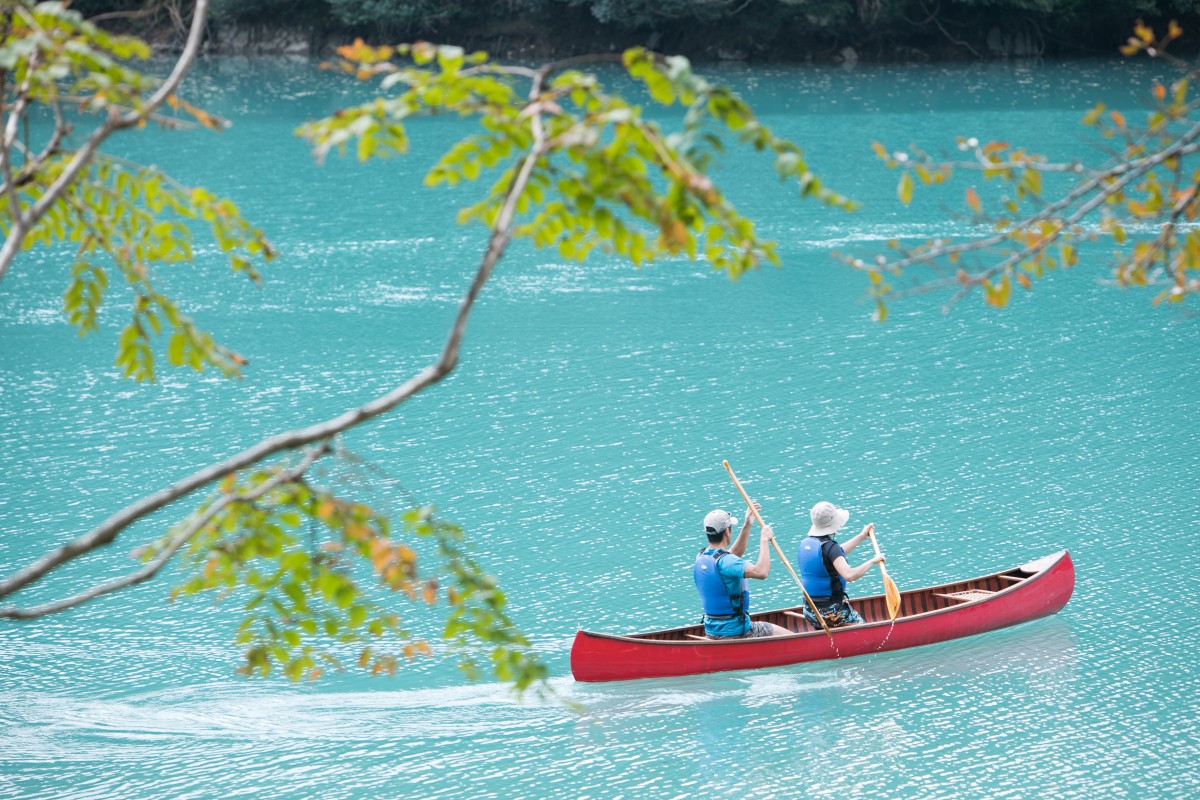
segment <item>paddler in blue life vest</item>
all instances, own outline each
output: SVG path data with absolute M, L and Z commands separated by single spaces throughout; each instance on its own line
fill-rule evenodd
M 752 563 L 742 558 L 747 545 L 752 519 L 748 516 L 736 540 L 731 543 L 731 531 L 737 520 L 725 511 L 717 509 L 704 517 L 704 528 L 710 545 L 699 553 L 694 563 L 694 580 L 701 597 L 705 632 L 709 639 L 755 638 L 791 634 L 789 630 L 771 623 L 751 620 L 749 616 L 750 597 L 746 579 L 766 579 L 770 570 L 770 542 L 775 535 L 769 526 L 762 527 L 758 560 Z
M 807 536 L 800 544 L 798 550 L 799 574 L 805 590 L 820 610 L 827 626 L 832 627 L 862 623 L 864 619 L 849 604 L 846 594 L 846 583 L 858 580 L 876 563 L 885 563 L 882 554 L 873 557 L 856 568 L 850 567 L 846 558 L 862 541 L 868 538 L 874 523 L 867 524 L 859 534 L 851 538 L 842 546 L 832 538 L 849 521 L 849 512 L 823 500 L 813 506 L 810 512 L 812 524 Z M 810 605 L 806 603 L 803 614 L 813 627 L 821 627 Z

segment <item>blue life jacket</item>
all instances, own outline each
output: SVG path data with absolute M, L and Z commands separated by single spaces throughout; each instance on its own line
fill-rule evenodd
M 813 598 L 829 597 L 833 602 L 840 602 L 845 596 L 846 582 L 837 572 L 827 552 L 834 543 L 830 537 L 809 537 L 803 539 L 798 548 L 798 559 L 799 573 L 806 592 Z
M 718 563 L 722 556 L 732 555 L 722 549 L 711 550 L 705 548 L 697 557 L 694 564 L 694 580 L 701 596 L 702 608 L 706 616 L 716 619 L 729 619 L 747 614 L 750 607 L 750 592 L 744 577 L 740 583 L 740 591 L 730 592 L 731 588 L 717 568 Z

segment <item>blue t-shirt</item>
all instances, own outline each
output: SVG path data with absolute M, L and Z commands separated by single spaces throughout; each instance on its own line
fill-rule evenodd
M 745 561 L 741 558 L 732 554 L 722 555 L 718 562 L 718 571 L 729 593 L 735 594 L 741 591 L 741 583 L 744 578 L 745 568 Z M 745 633 L 750 627 L 749 614 L 743 613 L 742 617 L 735 617 L 728 619 L 712 619 L 706 615 L 704 619 L 705 632 L 709 635 L 726 637 L 739 636 Z

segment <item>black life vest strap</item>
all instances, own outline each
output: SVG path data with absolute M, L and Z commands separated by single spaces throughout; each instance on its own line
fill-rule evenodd
M 821 544 L 821 553 L 823 565 L 830 578 L 831 595 L 829 599 L 831 604 L 838 604 L 847 596 L 844 590 L 843 582 L 833 563 L 829 553 L 835 543 L 831 536 Z

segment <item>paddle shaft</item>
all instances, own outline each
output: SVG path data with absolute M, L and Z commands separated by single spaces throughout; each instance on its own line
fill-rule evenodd
M 790 573 L 801 590 L 804 597 L 813 610 L 814 614 L 827 634 L 832 639 L 832 634 L 817 606 L 805 589 L 802 582 L 792 567 L 773 536 L 770 541 L 779 557 Z M 765 528 L 766 524 L 733 471 L 728 461 L 724 460 L 723 464 L 742 497 L 761 528 Z
M 873 523 L 869 531 L 869 535 L 876 557 L 880 556 L 881 552 L 878 546 L 874 531 Z M 881 573 L 884 577 L 886 581 L 887 574 L 885 565 L 882 562 L 879 564 Z

